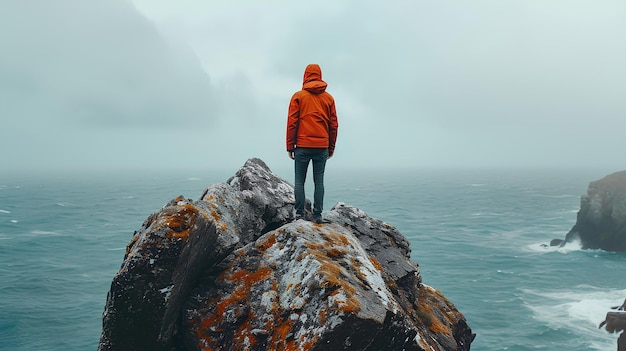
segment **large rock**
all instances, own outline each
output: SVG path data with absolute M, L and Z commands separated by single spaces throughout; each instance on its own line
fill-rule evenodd
M 599 328 L 605 327 L 606 331 L 611 333 L 622 332 L 619 337 L 617 341 L 617 351 L 626 351 L 626 336 L 624 332 L 626 329 L 626 313 L 624 310 L 626 307 L 626 300 L 621 306 L 611 307 L 618 311 L 607 312 L 606 316 L 604 321 L 600 323 Z
M 609 175 L 599 180 L 594 181 L 589 184 L 587 194 L 581 197 L 581 204 L 576 223 L 567 235 L 562 245 L 579 239 L 584 249 L 601 249 L 609 251 L 626 251 L 626 171 L 621 171 Z
M 273 174 L 261 160 L 251 159 L 226 183 L 210 186 L 196 202 L 179 197 L 148 218 L 129 243 L 122 267 L 113 280 L 103 315 L 103 328 L 99 350 L 450 350 L 469 350 L 474 336 L 461 313 L 439 291 L 422 283 L 417 263 L 411 261 L 409 243 L 393 226 L 370 217 L 358 208 L 340 203 L 325 214 L 326 223 L 320 224 L 294 219 L 293 187 Z

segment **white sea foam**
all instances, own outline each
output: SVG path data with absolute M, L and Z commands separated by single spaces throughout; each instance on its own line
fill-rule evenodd
M 53 231 L 36 230 L 32 230 L 30 233 L 30 234 L 37 235 L 42 235 L 40 236 L 49 235 L 60 235 L 60 233 Z
M 574 251 L 582 251 L 582 245 L 579 240 L 575 240 L 575 241 L 567 243 L 563 246 L 550 246 L 549 243 L 544 242 L 538 243 L 534 243 L 527 246 L 527 250 L 542 253 L 548 253 L 557 252 L 563 254 L 567 254 Z
M 538 194 L 533 195 L 536 196 L 541 197 L 556 198 L 554 199 L 566 198 L 577 198 L 580 196 L 578 195 L 563 194 L 557 195 Z
M 0 213 L 10 214 L 11 212 L 7 210 L 4 210 L 0 209 Z
M 476 217 L 499 217 L 503 215 L 502 213 L 487 211 L 483 212 L 475 212 L 471 214 L 471 216 Z
M 532 312 L 535 319 L 554 329 L 566 329 L 574 335 L 587 341 L 592 350 L 611 350 L 615 348 L 617 336 L 609 334 L 603 329 L 598 328 L 599 323 L 604 320 L 607 311 L 612 311 L 610 307 L 622 304 L 626 289 L 622 290 L 600 289 L 589 286 L 579 286 L 574 290 L 546 292 L 531 290 L 523 290 L 525 294 L 523 299 L 525 304 Z

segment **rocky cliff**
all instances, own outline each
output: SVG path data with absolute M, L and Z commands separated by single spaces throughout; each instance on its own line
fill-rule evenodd
M 557 245 L 579 240 L 585 249 L 601 249 L 609 251 L 626 251 L 626 170 L 608 175 L 600 180 L 593 181 L 589 185 L 587 194 L 582 196 L 576 223 L 567 235 L 564 241 L 553 240 L 552 244 Z
M 277 176 L 259 159 L 250 159 L 228 182 L 210 186 L 196 202 L 179 196 L 150 216 L 128 244 L 124 260 L 111 285 L 103 315 L 103 329 L 98 350 L 431 350 L 469 350 L 474 336 L 463 315 L 439 291 L 422 283 L 417 263 L 411 261 L 409 243 L 393 226 L 369 216 L 358 208 L 340 203 L 325 214 L 325 223 L 320 224 L 294 219 L 293 187 Z

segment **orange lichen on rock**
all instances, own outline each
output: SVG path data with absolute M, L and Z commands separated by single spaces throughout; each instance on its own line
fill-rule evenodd
M 366 288 L 371 288 L 369 285 L 367 276 L 366 275 L 363 270 L 357 268 L 361 265 L 361 262 L 357 259 L 355 257 L 351 257 L 350 260 L 351 266 L 355 268 L 355 272 L 354 274 L 359 278 L 359 282 L 362 287 L 368 289 Z
M 272 276 L 273 270 L 268 267 L 260 267 L 257 271 L 251 271 L 242 269 L 234 271 L 229 270 L 220 276 L 223 281 L 235 282 L 235 290 L 226 296 L 220 296 L 208 303 L 215 307 L 212 313 L 201 321 L 200 328 L 195 332 L 200 340 L 198 347 L 202 350 L 214 350 L 219 349 L 224 345 L 218 342 L 215 335 L 220 333 L 224 328 L 220 327 L 225 323 L 224 317 L 228 312 L 239 309 L 243 310 L 252 298 L 251 293 L 258 290 L 253 287 L 269 279 L 272 291 L 278 290 L 278 283 Z M 293 329 L 295 320 L 276 302 L 269 306 L 269 310 L 265 311 L 266 315 L 262 318 L 253 314 L 251 309 L 246 317 L 242 316 L 241 321 L 228 343 L 234 345 L 240 345 L 244 351 L 259 344 L 259 337 L 252 331 L 259 328 L 271 331 L 266 342 L 265 350 L 277 351 L 304 350 L 311 349 L 303 346 L 302 340 L 295 339 Z M 268 242 L 275 241 L 275 238 L 268 238 Z M 312 341 L 306 339 L 307 345 Z M 264 242 L 259 245 L 264 246 Z
M 216 311 L 217 314 L 222 315 L 228 307 L 240 303 L 246 303 L 246 300 L 249 298 L 252 286 L 269 277 L 271 273 L 271 268 L 265 267 L 253 272 L 242 270 L 237 271 L 226 277 L 227 280 L 236 281 L 238 285 L 235 291 L 224 298 L 222 300 L 217 306 Z
M 257 250 L 258 249 L 263 252 L 265 251 L 272 246 L 277 242 L 275 233 L 272 233 L 262 240 L 258 240 L 256 243 Z
M 435 320 L 428 329 L 432 332 L 449 335 L 452 336 L 450 327 L 444 326 L 444 324 L 437 320 Z
M 187 203 L 173 207 L 171 211 L 166 210 L 162 217 L 165 225 L 170 228 L 167 237 L 171 239 L 180 239 L 187 240 L 190 232 L 195 224 L 195 220 L 198 210 L 194 205 Z
M 198 323 L 200 327 L 196 330 L 196 334 L 201 341 L 199 347 L 203 350 L 213 350 L 219 346 L 212 334 L 223 330 L 224 317 L 227 310 L 239 310 L 238 306 L 245 306 L 250 298 L 250 295 L 253 290 L 252 286 L 266 279 L 271 275 L 272 271 L 269 267 L 263 267 L 253 272 L 245 270 L 238 270 L 234 272 L 227 271 L 219 276 L 226 281 L 230 281 L 236 284 L 232 293 L 221 296 L 207 302 L 214 307 L 212 313 L 204 316 Z M 248 316 L 242 319 L 242 323 L 238 328 L 232 340 L 234 343 L 243 345 L 244 342 L 252 345 L 257 342 L 256 337 L 250 332 L 254 328 L 250 322 L 256 320 L 255 316 L 249 314 L 253 312 L 248 311 Z
M 248 288 L 257 283 L 267 278 L 271 274 L 272 270 L 268 267 L 262 267 L 257 270 L 253 272 L 248 271 L 244 270 L 240 270 L 232 273 L 231 275 L 226 277 L 227 280 L 236 281 Z
M 331 243 L 335 245 L 348 246 L 350 245 L 350 243 L 348 239 L 347 239 L 345 235 L 335 232 L 330 231 L 332 232 L 325 232 L 324 234 L 324 238 Z
M 285 320 L 282 318 L 276 322 L 280 322 L 273 326 L 274 333 L 273 342 L 271 345 L 268 345 L 268 350 L 274 350 L 278 351 L 289 350 L 296 350 L 295 339 L 290 338 L 293 325 L 293 321 L 289 319 Z
M 459 318 L 459 312 L 449 306 L 449 302 L 443 296 L 439 291 L 431 287 L 423 285 L 418 296 L 418 307 L 421 312 L 419 314 L 423 316 L 428 316 L 428 321 L 423 321 L 431 332 L 443 334 L 452 337 L 453 335 L 452 327 Z
M 310 350 L 315 346 L 316 342 L 312 341 L 307 341 L 304 335 L 303 334 L 300 338 L 301 349 L 304 350 Z M 317 341 L 317 337 L 316 340 L 314 341 Z
M 324 310 L 319 310 L 317 314 L 318 317 L 321 325 L 327 324 L 326 323 L 328 315 L 328 311 Z M 335 293 L 334 291 L 333 293 Z
M 231 264 L 216 277 L 221 286 L 210 299 L 204 300 L 204 313 L 194 318 L 195 332 L 199 339 L 199 348 L 203 350 L 219 349 L 226 345 L 241 345 L 241 350 L 258 349 L 262 340 L 264 350 L 292 350 L 305 351 L 314 347 L 324 332 L 349 315 L 359 315 L 363 302 L 362 289 L 372 289 L 368 283 L 371 278 L 366 272 L 382 269 L 379 262 L 366 256 L 352 239 L 329 226 L 310 226 L 316 235 L 311 235 L 299 228 L 290 232 L 280 230 L 267 233 L 246 249 L 236 251 Z M 287 243 L 295 248 L 291 251 L 282 251 Z M 320 307 L 314 310 L 308 310 L 309 303 Z M 236 333 L 224 335 L 229 330 Z M 315 329 L 306 329 L 315 324 Z
M 221 221 L 221 217 L 217 212 L 215 209 L 212 209 L 210 213 L 213 218 L 216 222 L 220 222 Z
M 227 222 L 223 220 L 220 209 L 215 202 L 216 198 L 212 195 L 209 195 L 205 200 L 209 205 L 211 209 L 210 210 L 209 214 L 215 223 L 216 228 L 222 231 L 226 231 L 228 228 Z M 223 199 L 218 199 L 217 201 L 223 202 Z
M 383 270 L 382 266 L 381 266 L 379 261 L 374 257 L 369 257 L 370 262 L 371 262 L 376 269 L 381 272 L 383 272 Z
M 427 324 L 428 329 L 432 332 L 438 333 L 447 334 L 451 335 L 451 330 L 442 323 L 433 312 L 433 306 L 426 303 L 422 301 L 418 302 L 418 307 L 421 312 L 421 316 L 428 316 L 427 321 L 423 321 Z
M 309 249 L 307 255 L 315 258 L 320 263 L 320 267 L 317 272 L 321 277 L 320 287 L 331 290 L 340 289 L 345 293 L 345 300 L 341 299 L 335 299 L 334 302 L 344 313 L 356 313 L 360 308 L 360 303 L 355 295 L 356 289 L 351 283 L 345 279 L 348 275 L 344 268 L 338 263 L 342 260 L 337 258 L 344 255 L 348 251 L 342 247 L 333 249 L 337 251 L 329 251 L 325 246 L 318 243 L 311 242 L 307 242 L 305 246 Z M 340 235 L 338 236 L 327 235 L 326 238 L 337 242 L 343 244 L 343 240 L 339 239 Z M 342 250 L 343 254 L 339 254 Z M 335 257 L 332 253 L 336 253 Z
M 347 253 L 345 252 L 347 251 L 332 247 L 327 250 L 327 255 L 330 257 L 335 259 L 343 256 Z
M 325 247 L 321 244 L 316 242 L 306 242 L 305 245 L 309 250 L 314 251 L 322 250 Z
M 336 259 L 340 257 L 345 256 L 347 252 L 346 246 L 350 245 L 349 241 L 345 237 L 345 236 L 335 232 L 324 232 L 323 236 L 325 240 L 324 245 L 324 249 L 329 257 Z M 316 249 L 322 249 L 320 246 Z
M 257 320 L 253 312 L 249 311 L 247 315 L 241 324 L 237 329 L 233 336 L 233 343 L 244 346 L 244 345 L 248 345 L 252 346 L 256 344 L 257 340 L 255 336 L 250 332 L 254 328 L 250 321 Z M 247 346 L 244 350 L 250 349 Z

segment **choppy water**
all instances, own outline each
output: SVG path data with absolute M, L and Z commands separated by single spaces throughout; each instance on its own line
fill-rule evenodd
M 626 265 L 626 254 L 581 250 L 576 244 L 558 249 L 541 246 L 553 238 L 562 238 L 575 222 L 580 199 L 590 181 L 601 178 L 609 172 L 579 171 L 432 171 L 397 172 L 337 171 L 328 166 L 326 208 L 339 201 L 354 205 L 395 226 L 411 241 L 413 259 L 420 263 L 424 282 L 441 290 L 465 315 L 471 328 L 478 333 L 471 350 L 602 350 L 614 350 L 617 337 L 597 328 L 609 307 L 620 304 L 626 296 L 626 282 L 620 274 Z M 126 245 L 147 216 L 179 194 L 196 200 L 206 186 L 226 180 L 233 172 L 200 171 L 68 176 L 0 177 L 0 350 L 95 350 L 99 339 L 102 311 L 111 280 L 121 263 Z M 288 171 L 278 173 L 289 180 L 292 174 Z

